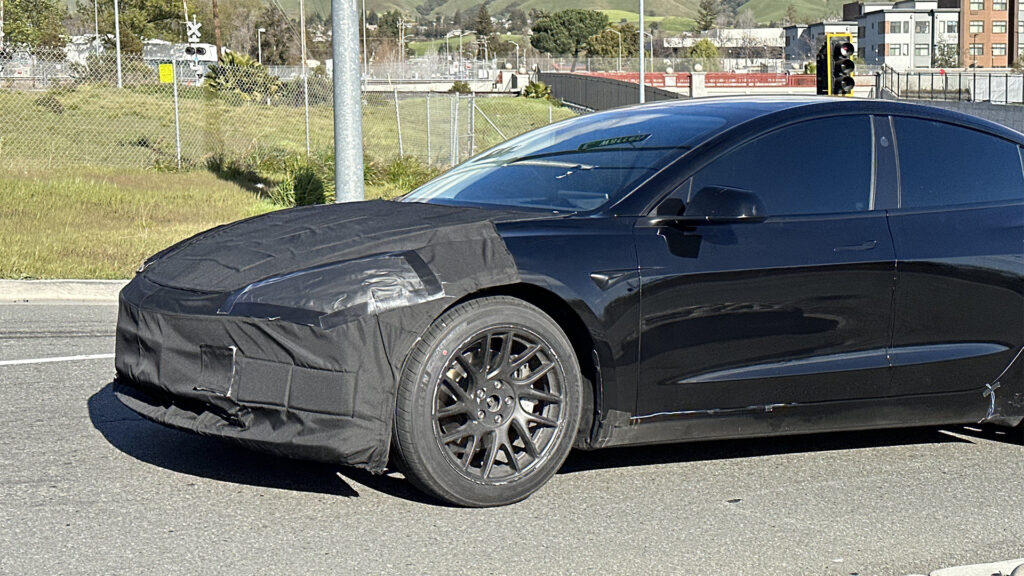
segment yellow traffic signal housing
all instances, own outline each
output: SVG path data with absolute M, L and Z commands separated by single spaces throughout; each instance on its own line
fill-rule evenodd
M 855 50 L 852 41 L 852 34 L 846 33 L 831 33 L 826 35 L 825 50 L 825 60 L 827 75 L 827 94 L 852 97 L 855 84 L 854 75 L 855 65 L 853 61 Z

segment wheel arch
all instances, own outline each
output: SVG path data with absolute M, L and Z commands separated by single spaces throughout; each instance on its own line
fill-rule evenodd
M 528 283 L 520 283 L 489 288 L 469 294 L 453 303 L 450 308 L 467 301 L 490 296 L 507 296 L 517 298 L 535 306 L 549 316 L 562 328 L 571 343 L 582 374 L 588 385 L 584 385 L 584 403 L 575 444 L 576 448 L 590 448 L 596 431 L 595 422 L 599 422 L 602 408 L 603 386 L 607 379 L 605 373 L 610 365 L 610 350 L 605 341 L 594 336 L 594 332 L 585 320 L 583 315 L 562 296 L 546 287 Z

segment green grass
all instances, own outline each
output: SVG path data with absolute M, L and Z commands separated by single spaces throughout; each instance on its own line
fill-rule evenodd
M 45 98 L 48 109 L 38 104 L 41 93 L 0 92 L 0 278 L 126 278 L 146 257 L 179 240 L 210 227 L 279 207 L 253 193 L 248 168 L 271 187 L 284 176 L 281 164 L 304 156 L 303 109 L 246 102 L 225 103 L 196 94 L 183 94 L 181 109 L 186 170 L 174 171 L 173 107 L 167 95 L 85 86 L 66 93 L 53 94 L 60 106 Z M 379 174 L 368 174 L 366 198 L 387 198 L 401 195 L 438 171 L 451 160 L 451 99 L 437 95 L 430 99 L 432 138 L 427 147 L 426 96 L 401 99 L 399 107 L 403 126 L 402 148 L 407 156 L 430 162 L 433 167 L 400 160 L 395 105 L 383 95 L 364 96 L 364 150 Z M 499 143 L 512 136 L 543 125 L 575 114 L 541 100 L 478 97 L 473 136 L 469 137 L 469 98 L 460 99 L 458 129 L 460 160 Z M 310 109 L 311 140 L 317 155 L 329 150 L 332 132 L 331 109 L 319 105 Z M 207 169 L 207 160 L 220 156 L 244 169 L 220 179 Z
M 134 169 L 78 169 L 71 170 L 0 173 L 0 278 L 128 278 L 146 257 L 177 241 L 214 226 L 272 210 L 274 206 L 232 183 L 220 180 L 208 172 L 164 173 Z
M 799 20 L 819 21 L 830 15 L 841 15 L 842 5 L 845 0 L 751 0 L 741 6 L 741 10 L 749 8 L 753 12 L 755 20 L 760 23 L 767 23 L 772 21 L 781 22 L 784 18 L 788 5 L 791 4 L 795 7 Z
M 689 31 L 693 29 L 695 25 L 695 21 L 691 18 L 678 16 L 645 16 L 645 27 L 650 28 L 652 24 L 657 24 L 658 30 L 668 33 Z M 608 16 L 610 23 L 616 24 L 624 20 L 630 23 L 637 24 L 639 21 L 639 13 L 634 11 L 622 10 L 600 10 Z

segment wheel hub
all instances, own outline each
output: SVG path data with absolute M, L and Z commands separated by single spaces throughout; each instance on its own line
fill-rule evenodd
M 514 328 L 491 329 L 476 335 L 449 357 L 435 391 L 435 432 L 439 444 L 456 470 L 477 481 L 508 481 L 522 475 L 550 449 L 561 417 L 562 392 L 550 349 L 532 333 Z

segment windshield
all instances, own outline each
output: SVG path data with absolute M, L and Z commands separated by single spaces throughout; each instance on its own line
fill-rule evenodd
M 526 133 L 497 146 L 456 167 L 407 195 L 402 201 L 465 205 L 491 205 L 540 210 L 580 212 L 594 210 L 622 197 L 680 155 L 682 151 L 699 143 L 727 123 L 726 119 L 718 116 L 694 113 L 656 106 L 618 110 L 583 116 Z

